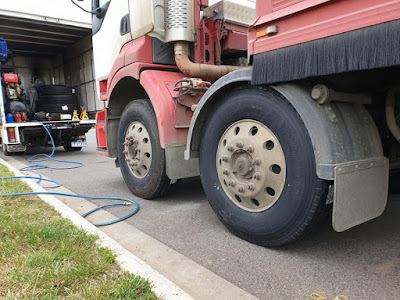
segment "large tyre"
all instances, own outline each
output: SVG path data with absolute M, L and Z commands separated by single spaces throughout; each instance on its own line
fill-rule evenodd
M 78 98 L 77 95 L 71 94 L 69 95 L 40 95 L 38 98 L 37 104 L 39 105 L 54 104 L 63 104 L 68 103 L 75 104 L 79 104 Z
M 200 170 L 202 183 L 209 202 L 220 220 L 232 233 L 250 242 L 264 246 L 279 246 L 295 241 L 303 236 L 320 221 L 325 205 L 328 185 L 317 177 L 314 153 L 310 137 L 299 115 L 286 99 L 273 90 L 248 88 L 236 90 L 223 98 L 212 113 L 203 130 L 200 148 Z
M 75 89 L 69 86 L 59 85 L 44 85 L 37 88 L 39 94 L 44 95 L 66 95 L 75 94 L 74 89 L 75 91 Z
M 38 98 L 35 103 L 36 111 L 44 111 L 50 113 L 72 114 L 74 110 L 80 111 L 80 107 L 78 97 L 73 90 L 75 90 L 71 87 L 59 85 L 46 85 L 38 88 Z
M 170 180 L 166 174 L 165 150 L 161 148 L 159 138 L 156 116 L 149 100 L 135 100 L 127 105 L 122 114 L 119 128 L 118 139 L 118 153 L 121 171 L 125 182 L 133 193 L 138 196 L 147 199 L 151 199 L 160 197 L 166 193 L 170 186 Z
M 62 113 L 60 114 L 73 113 L 74 111 L 75 110 L 80 111 L 80 106 L 77 104 L 70 103 L 66 103 L 62 105 L 60 104 L 55 104 L 37 105 L 36 107 L 36 111 L 44 111 L 50 113 Z M 64 111 L 63 106 L 67 106 L 67 109 L 65 110 Z

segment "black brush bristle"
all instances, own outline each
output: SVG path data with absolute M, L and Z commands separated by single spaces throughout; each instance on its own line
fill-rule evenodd
M 259 54 L 254 56 L 252 84 L 255 85 L 268 84 L 289 81 L 308 78 L 354 71 L 382 68 L 400 65 L 400 20 L 388 22 L 352 31 L 321 39 L 288 47 Z

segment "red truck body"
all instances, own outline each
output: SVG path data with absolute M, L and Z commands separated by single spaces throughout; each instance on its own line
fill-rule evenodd
M 271 1 L 257 1 L 257 18 L 250 30 L 249 35 L 249 55 L 251 55 L 286 47 L 315 40 L 366 27 L 398 19 L 400 15 L 400 1 L 372 0 L 340 0 L 336 1 L 330 0 L 273 0 Z M 279 33 L 271 36 L 264 34 L 267 28 L 272 25 L 279 26 Z
M 257 1 L 253 22 L 248 27 L 235 21 L 236 14 L 241 15 L 236 3 L 222 1 L 208 8 L 208 1 L 166 0 L 165 5 L 165 18 L 169 23 L 175 16 L 170 12 L 182 8 L 183 22 L 165 29 L 172 30 L 177 26 L 176 37 L 165 41 L 149 34 L 130 40 L 123 45 L 108 77 L 100 80 L 100 98 L 108 102 L 105 109 L 97 114 L 97 152 L 115 158 L 128 186 L 135 194 L 144 198 L 160 197 L 166 193 L 170 181 L 200 174 L 207 197 L 217 215 L 227 228 L 239 237 L 260 245 L 275 246 L 286 244 L 303 236 L 327 211 L 331 211 L 334 230 L 342 231 L 379 216 L 385 208 L 388 190 L 389 160 L 394 171 L 400 160 L 400 129 L 396 119 L 400 110 L 396 102 L 400 61 L 400 2 L 384 0 L 283 0 Z M 179 30 L 186 30 L 183 20 L 189 20 L 191 13 L 184 8 L 190 4 L 193 9 L 193 30 L 181 37 Z M 170 63 L 160 63 L 156 53 L 161 49 L 172 56 Z M 229 20 L 223 14 L 236 9 Z

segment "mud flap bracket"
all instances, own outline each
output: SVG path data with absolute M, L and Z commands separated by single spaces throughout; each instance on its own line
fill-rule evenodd
M 338 233 L 377 217 L 383 213 L 386 205 L 388 194 L 389 168 L 389 162 L 387 158 L 381 157 L 376 158 L 339 164 L 334 168 L 334 195 L 332 221 L 333 227 Z

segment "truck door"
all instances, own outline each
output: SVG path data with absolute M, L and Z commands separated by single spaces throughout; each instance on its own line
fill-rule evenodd
M 97 80 L 105 80 L 108 76 L 115 60 L 124 44 L 132 40 L 132 36 L 130 32 L 129 19 L 129 0 L 93 0 L 93 8 L 98 12 L 93 15 L 92 21 L 94 62 L 95 66 Z

